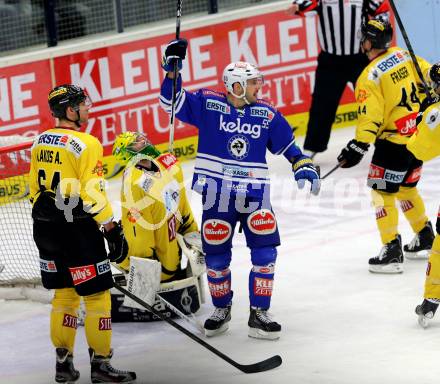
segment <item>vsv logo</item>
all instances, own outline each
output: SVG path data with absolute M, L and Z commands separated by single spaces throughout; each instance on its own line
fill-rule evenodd
M 236 122 L 225 122 L 223 119 L 223 115 L 220 115 L 220 125 L 219 129 L 226 132 L 233 133 L 238 133 L 250 135 L 252 138 L 257 139 L 260 137 L 262 126 L 258 124 L 254 124 L 246 123 L 241 124 L 241 119 L 237 118 Z

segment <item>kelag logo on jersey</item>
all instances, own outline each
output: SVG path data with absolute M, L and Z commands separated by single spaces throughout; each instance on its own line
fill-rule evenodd
M 217 100 L 211 99 L 207 99 L 206 102 L 206 109 L 208 110 L 217 111 L 226 114 L 230 114 L 230 106 L 225 103 L 221 102 Z
M 274 115 L 274 113 L 269 109 L 265 107 L 251 107 L 250 110 L 250 116 L 255 117 L 259 117 L 267 119 L 270 121 L 273 119 Z
M 223 115 L 220 115 L 220 123 L 219 130 L 231 133 L 240 133 L 250 135 L 252 138 L 257 139 L 260 137 L 262 126 L 258 124 L 254 124 L 246 123 L 241 124 L 241 119 L 239 118 L 236 119 L 236 122 L 229 121 L 228 123 L 223 120 Z
M 231 156 L 238 160 L 240 160 L 248 156 L 250 146 L 249 141 L 245 136 L 241 135 L 235 135 L 228 141 L 227 148 Z

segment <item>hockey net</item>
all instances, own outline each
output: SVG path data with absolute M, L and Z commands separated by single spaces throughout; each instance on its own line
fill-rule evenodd
M 32 143 L 32 138 L 26 138 L 19 136 L 0 137 L 0 265 L 0 298 L 7 299 L 33 299 L 46 302 L 48 295 L 41 285 L 38 251 L 33 240 L 33 234 L 28 182 L 30 165 L 30 154 Z

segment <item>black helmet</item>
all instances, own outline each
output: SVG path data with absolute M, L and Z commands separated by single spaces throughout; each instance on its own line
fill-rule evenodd
M 393 29 L 389 21 L 385 20 L 373 19 L 367 22 L 362 24 L 362 28 L 361 31 L 362 35 L 361 42 L 362 43 L 366 40 L 370 41 L 372 45 L 372 48 L 381 49 L 386 49 L 390 47 L 393 35 Z
M 89 98 L 83 89 L 75 85 L 69 84 L 65 84 L 56 87 L 49 92 L 48 98 L 49 106 L 52 113 L 54 117 L 59 118 L 66 119 L 66 110 L 68 106 L 72 107 L 77 113 L 79 110 L 79 104 Z
M 431 85 L 435 88 L 439 88 L 440 86 L 440 63 L 435 63 L 437 64 L 433 64 L 429 71 L 429 76 L 433 84 Z

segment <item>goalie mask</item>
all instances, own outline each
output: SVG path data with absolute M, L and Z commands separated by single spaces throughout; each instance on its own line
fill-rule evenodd
M 117 137 L 113 146 L 112 154 L 117 160 L 125 165 L 136 155 L 145 155 L 152 158 L 155 158 L 161 154 L 143 133 L 135 132 L 126 132 L 121 134 Z
M 362 33 L 361 42 L 361 46 L 368 39 L 371 43 L 371 47 L 377 49 L 387 49 L 390 47 L 393 35 L 393 29 L 390 23 L 386 20 L 372 19 L 367 22 L 362 24 L 361 35 Z
M 253 79 L 259 79 L 263 84 L 264 79 L 262 74 L 256 66 L 247 62 L 233 62 L 226 66 L 223 72 L 223 81 L 228 92 L 234 96 L 238 98 L 242 98 L 249 104 L 246 99 L 246 95 L 247 81 Z M 243 89 L 243 93 L 240 95 L 235 94 L 234 91 L 233 86 L 235 83 L 239 83 Z

